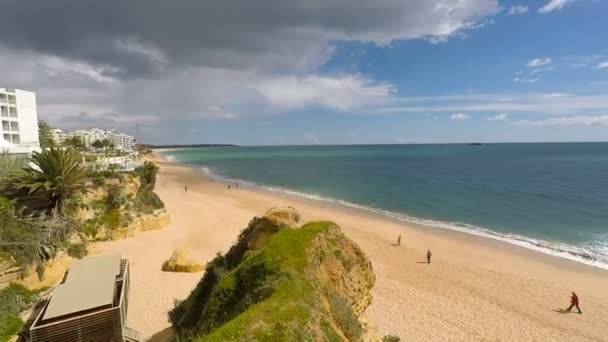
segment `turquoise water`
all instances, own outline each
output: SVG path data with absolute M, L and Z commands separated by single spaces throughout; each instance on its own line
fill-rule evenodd
M 294 193 L 316 199 L 338 202 L 397 218 L 491 237 L 608 269 L 608 143 L 553 143 L 543 144 L 429 145 L 321 146 L 248 147 L 202 148 L 169 151 L 165 153 L 175 160 L 194 165 L 217 177 L 236 180 L 274 190 Z

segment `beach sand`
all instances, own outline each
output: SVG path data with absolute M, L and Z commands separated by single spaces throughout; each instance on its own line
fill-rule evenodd
M 218 252 L 225 252 L 252 217 L 263 214 L 269 207 L 289 205 L 296 207 L 306 221 L 326 219 L 336 222 L 350 238 L 359 244 L 372 262 L 378 280 L 372 292 L 375 299 L 365 314 L 381 335 L 394 334 L 406 341 L 608 341 L 608 272 L 498 241 L 457 232 L 397 222 L 375 214 L 311 200 L 241 188 L 228 190 L 225 184 L 213 181 L 199 171 L 189 167 L 156 159 L 161 171 L 157 181 L 157 190 L 171 216 L 171 225 L 161 230 L 138 233 L 135 238 L 98 244 L 102 253 L 120 253 L 131 261 L 131 280 L 128 325 L 161 342 L 168 332 L 167 311 L 173 307 L 175 300 L 184 299 L 202 277 L 202 273 L 187 274 L 161 272 L 161 266 L 176 248 L 188 247 L 196 257 L 206 263 Z M 569 305 L 569 296 L 572 289 L 579 294 L 583 314 L 557 312 Z M 433 251 L 432 265 L 424 263 L 427 247 Z M 403 236 L 401 246 L 393 246 L 399 234 Z M 183 192 L 186 184 L 189 192 Z

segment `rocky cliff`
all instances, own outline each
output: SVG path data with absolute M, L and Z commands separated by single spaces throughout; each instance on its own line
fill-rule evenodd
M 219 255 L 207 265 L 205 274 L 190 296 L 169 313 L 175 333 L 183 340 L 206 341 L 297 341 L 301 340 L 344 341 L 356 341 L 367 340 L 367 329 L 360 317 L 371 301 L 370 289 L 374 286 L 375 278 L 370 261 L 353 241 L 344 236 L 339 227 L 331 222 L 312 222 L 299 227 L 299 215 L 293 208 L 271 209 L 262 217 L 257 217 L 252 220 L 226 255 Z

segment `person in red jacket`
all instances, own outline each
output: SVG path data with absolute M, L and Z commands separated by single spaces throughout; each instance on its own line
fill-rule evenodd
M 582 314 L 582 312 L 579 306 L 579 299 L 575 292 L 572 292 L 570 303 L 572 304 L 570 306 L 567 310 L 569 313 L 573 307 L 576 307 L 578 311 L 579 314 Z

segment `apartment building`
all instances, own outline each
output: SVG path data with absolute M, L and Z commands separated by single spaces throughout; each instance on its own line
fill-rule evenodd
M 111 129 L 110 130 L 95 128 L 89 129 L 80 129 L 70 132 L 65 132 L 59 129 L 54 129 L 51 131 L 53 139 L 56 143 L 61 144 L 66 139 L 74 136 L 80 138 L 83 142 L 86 148 L 91 148 L 93 142 L 107 139 L 112 142 L 117 150 L 128 152 L 134 151 L 135 143 L 135 137 L 124 133 L 117 133 Z
M 38 122 L 36 98 L 35 93 L 18 89 L 4 88 L 0 88 L 0 118 L 1 122 L 0 131 L 0 145 L 2 150 L 11 153 L 30 153 L 34 151 L 40 150 L 40 146 L 38 132 Z

